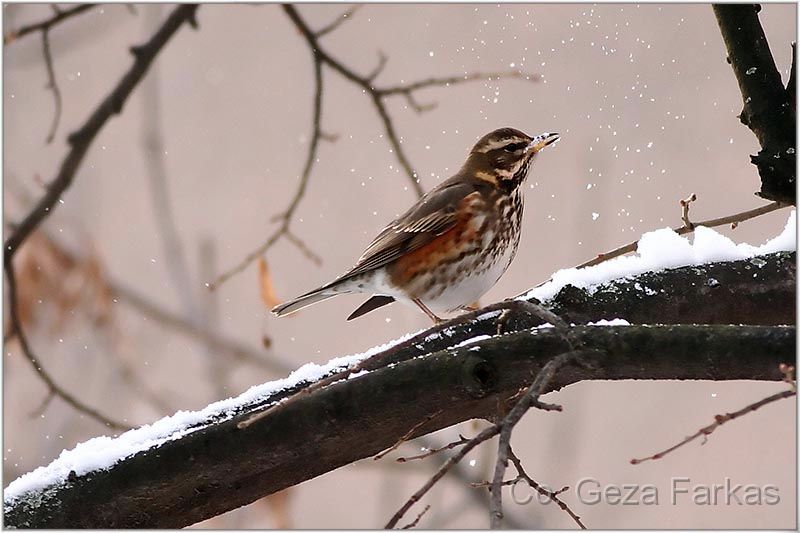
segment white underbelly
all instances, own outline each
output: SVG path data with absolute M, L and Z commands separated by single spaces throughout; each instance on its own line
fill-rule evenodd
M 513 254 L 513 248 L 509 246 L 505 253 L 498 257 L 487 256 L 483 261 L 478 262 L 478 256 L 472 265 L 461 264 L 444 266 L 436 275 L 438 279 L 459 280 L 451 283 L 437 283 L 428 290 L 422 290 L 429 280 L 428 276 L 423 276 L 414 283 L 421 288 L 414 292 L 420 295 L 419 299 L 433 312 L 451 312 L 475 302 L 494 286 L 510 264 Z

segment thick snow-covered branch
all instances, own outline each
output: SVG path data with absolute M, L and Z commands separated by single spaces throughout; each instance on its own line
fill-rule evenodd
M 241 430 L 236 425 L 264 404 L 251 407 L 226 420 L 208 424 L 183 436 L 127 457 L 109 468 L 84 475 L 68 475 L 65 480 L 5 502 L 6 526 L 50 528 L 182 527 L 238 507 L 373 454 L 392 444 L 419 421 L 441 411 L 415 433 L 425 434 L 471 418 L 492 416 L 500 400 L 513 396 L 550 358 L 566 349 L 565 343 L 552 327 L 516 332 L 409 359 L 334 384 L 302 397 Z M 794 359 L 795 333 L 794 327 L 728 326 L 645 326 L 611 327 L 579 326 L 574 333 L 586 346 L 603 350 L 608 354 L 592 368 L 572 368 L 560 373 L 551 389 L 588 379 L 740 379 L 781 380 L 778 364 Z M 270 403 L 287 394 L 283 392 L 266 400 Z
M 217 402 L 198 412 L 182 412 L 118 436 L 94 438 L 62 453 L 57 460 L 10 483 L 3 496 L 7 525 L 35 527 L 174 527 L 192 524 L 367 456 L 397 441 L 413 427 L 415 437 L 470 418 L 492 416 L 501 401 L 518 392 L 553 356 L 566 350 L 563 319 L 578 325 L 623 316 L 612 323 L 657 323 L 663 325 L 616 328 L 574 326 L 569 340 L 607 354 L 593 366 L 559 374 L 553 388 L 588 379 L 782 379 L 777 364 L 793 360 L 795 328 L 774 325 L 795 323 L 795 216 L 793 211 L 782 234 L 759 247 L 735 243 L 708 228 L 698 228 L 692 243 L 668 229 L 647 233 L 640 239 L 636 255 L 616 258 L 589 268 L 560 270 L 546 283 L 513 300 L 501 302 L 360 354 L 337 358 L 324 365 L 306 364 L 284 379 L 256 386 L 237 397 Z M 543 313 L 523 300 L 538 300 L 561 317 L 549 316 L 558 329 L 542 323 Z M 712 326 L 708 324 L 750 324 L 746 326 Z
M 20 478 L 6 489 L 5 524 L 26 527 L 180 527 L 214 516 L 380 451 L 434 412 L 442 411 L 415 432 L 422 435 L 471 418 L 492 416 L 501 400 L 515 394 L 552 356 L 565 350 L 563 338 L 552 328 L 546 327 L 522 305 L 507 301 L 363 354 L 341 358 L 322 366 L 308 364 L 286 379 L 254 387 L 238 398 L 218 402 L 197 413 L 183 412 L 112 439 L 106 436 L 83 443 L 49 465 Z M 784 252 L 731 262 L 677 268 L 584 288 L 564 287 L 546 304 L 575 323 L 622 316 L 631 321 L 794 324 L 795 254 Z M 778 364 L 794 360 L 795 327 L 662 325 L 617 327 L 575 326 L 575 334 L 587 346 L 607 353 L 591 367 L 572 368 L 559 374 L 552 389 L 589 379 L 732 379 L 781 380 Z M 240 422 L 279 403 L 264 417 L 240 430 Z M 326 378 L 331 383 L 307 394 L 297 392 Z M 359 370 L 348 375 L 341 372 L 356 365 Z

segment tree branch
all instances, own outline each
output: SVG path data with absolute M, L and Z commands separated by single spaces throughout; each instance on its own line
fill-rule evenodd
M 683 226 L 671 229 L 679 235 L 693 233 L 698 226 L 701 226 L 710 228 L 729 225 L 734 225 L 789 206 L 787 204 L 776 201 L 757 208 L 730 215 L 689 224 L 685 222 Z M 638 240 L 604 253 L 600 253 L 594 258 L 578 265 L 574 268 L 583 268 L 596 265 L 622 255 L 636 251 L 639 240 Z
M 35 23 L 23 26 L 16 30 L 12 30 L 4 35 L 4 44 L 7 45 L 31 33 L 40 32 L 47 32 L 53 27 L 68 19 L 69 19 L 98 6 L 98 4 L 80 4 L 63 11 L 56 11 L 53 16 L 48 19 Z
M 498 403 L 512 396 L 554 356 L 570 349 L 562 335 L 550 328 L 519 331 L 409 359 L 398 353 L 381 367 L 357 378 L 341 380 L 291 403 L 240 431 L 239 423 L 254 412 L 291 395 L 292 390 L 279 392 L 219 423 L 211 421 L 184 436 L 121 460 L 109 469 L 78 476 L 4 504 L 6 525 L 21 527 L 181 527 L 227 511 L 385 449 L 408 431 L 409 420 L 422 420 L 441 410 L 420 432 L 425 434 L 468 419 L 494 416 Z M 781 380 L 778 364 L 795 360 L 795 328 L 790 327 L 706 326 L 574 327 L 575 340 L 587 348 L 607 353 L 600 365 L 564 368 L 542 392 L 552 391 L 588 379 L 726 379 Z
M 45 141 L 49 144 L 54 138 L 59 124 L 62 111 L 62 99 L 60 90 L 56 78 L 50 44 L 49 33 L 48 29 L 41 31 L 42 37 L 42 51 L 48 78 L 47 88 L 53 93 L 54 105 L 54 115 L 50 130 Z
M 713 8 L 728 54 L 728 60 L 732 67 L 738 83 L 744 105 L 740 120 L 751 129 L 758 139 L 762 149 L 757 156 L 751 156 L 751 160 L 758 168 L 762 183 L 759 195 L 765 198 L 793 204 L 797 203 L 795 189 L 796 145 L 795 118 L 790 106 L 795 97 L 788 94 L 783 85 L 758 16 L 759 6 L 751 4 L 725 5 L 716 4 Z
M 44 196 L 16 228 L 5 242 L 4 257 L 5 273 L 8 281 L 9 311 L 12 330 L 16 333 L 26 358 L 49 389 L 75 408 L 113 428 L 124 429 L 126 425 L 112 420 L 78 400 L 58 385 L 46 371 L 28 343 L 18 315 L 18 306 L 13 261 L 15 254 L 24 241 L 57 206 L 62 195 L 71 184 L 78 169 L 96 136 L 111 116 L 121 112 L 122 106 L 145 74 L 152 62 L 170 39 L 185 22 L 196 24 L 194 17 L 197 6 L 187 4 L 177 7 L 153 36 L 145 45 L 138 47 L 133 64 L 109 95 L 100 103 L 81 128 L 69 136 L 70 150 L 62 162 L 58 174 L 48 187 Z
M 318 264 L 322 261 L 298 237 L 291 233 L 289 226 L 293 215 L 304 195 L 313 165 L 316 160 L 317 145 L 320 140 L 330 138 L 321 130 L 322 66 L 326 65 L 362 90 L 370 98 L 381 121 L 387 139 L 398 162 L 409 179 L 416 196 L 421 197 L 424 192 L 416 173 L 405 152 L 385 101 L 389 97 L 402 95 L 416 112 L 432 109 L 432 104 L 420 105 L 414 98 L 415 91 L 438 86 L 447 86 L 484 79 L 520 79 L 536 82 L 541 78 L 537 75 L 524 73 L 516 70 L 508 72 L 472 73 L 459 76 L 429 78 L 403 86 L 376 87 L 374 83 L 389 59 L 379 51 L 379 60 L 375 69 L 367 75 L 358 74 L 328 52 L 320 43 L 320 38 L 336 29 L 353 15 L 358 6 L 349 10 L 333 22 L 319 30 L 314 31 L 301 16 L 295 6 L 285 3 L 282 8 L 307 43 L 312 55 L 315 74 L 315 86 L 313 131 L 306 162 L 297 191 L 293 197 L 287 210 L 275 217 L 281 224 L 264 243 L 248 254 L 235 266 L 207 284 L 208 289 L 214 290 L 233 276 L 239 273 L 265 253 L 284 236 L 294 244 L 310 259 Z
M 434 86 L 442 86 L 492 77 L 497 78 L 515 78 L 538 82 L 539 76 L 526 74 L 519 71 L 500 73 L 477 73 L 446 78 L 434 78 L 413 83 L 407 86 L 388 87 L 382 88 L 376 87 L 373 82 L 385 64 L 385 56 L 380 60 L 378 66 L 371 74 L 363 76 L 356 73 L 325 50 L 318 41 L 319 33 L 311 29 L 293 5 L 284 4 L 283 9 L 295 25 L 319 59 L 345 78 L 361 88 L 365 93 L 369 95 L 384 126 L 387 138 L 397 159 L 407 175 L 418 197 L 422 197 L 423 191 L 417 175 L 404 152 L 390 116 L 384 102 L 385 97 L 399 94 L 411 98 L 413 91 Z M 418 111 L 420 106 L 414 105 Z
M 566 365 L 582 358 L 598 354 L 588 351 L 574 350 L 569 346 L 570 350 L 557 355 L 547 362 L 537 374 L 533 382 L 505 417 L 498 424 L 500 431 L 497 456 L 493 478 L 491 484 L 491 504 L 489 512 L 491 529 L 500 529 L 503 520 L 502 499 L 502 485 L 511 452 L 510 440 L 514 428 L 528 410 L 536 404 L 559 370 Z M 522 468 L 520 463 L 518 469 Z
M 312 134 L 304 166 L 297 189 L 286 210 L 275 218 L 281 223 L 263 244 L 254 250 L 235 266 L 219 276 L 212 282 L 207 285 L 210 290 L 215 290 L 220 285 L 235 275 L 243 271 L 246 267 L 265 253 L 284 236 L 294 244 L 308 257 L 317 264 L 321 264 L 321 259 L 308 248 L 305 243 L 293 234 L 290 227 L 296 210 L 305 194 L 310 176 L 317 158 L 317 151 L 319 143 L 323 136 L 321 124 L 322 116 L 323 86 L 322 60 L 318 52 L 312 48 L 315 85 L 313 103 L 312 126 Z
M 646 457 L 639 459 L 634 458 L 630 460 L 631 464 L 636 465 L 649 460 L 658 460 L 689 443 L 701 437 L 703 438 L 701 444 L 705 444 L 707 437 L 713 433 L 717 428 L 728 422 L 755 411 L 760 408 L 768 404 L 787 398 L 796 396 L 796 384 L 793 379 L 794 366 L 781 364 L 778 369 L 784 374 L 784 380 L 790 384 L 790 389 L 779 392 L 752 403 L 734 412 L 721 415 L 716 415 L 713 423 L 702 428 L 690 436 L 688 436 L 676 444 L 662 451 Z

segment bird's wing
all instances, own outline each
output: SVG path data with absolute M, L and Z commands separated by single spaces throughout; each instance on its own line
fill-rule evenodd
M 426 194 L 419 202 L 403 215 L 388 225 L 370 244 L 352 269 L 343 275 L 338 280 L 351 277 L 386 265 L 401 256 L 423 246 L 453 227 L 457 223 L 459 203 L 468 195 L 475 192 L 475 188 L 462 181 L 448 181 Z

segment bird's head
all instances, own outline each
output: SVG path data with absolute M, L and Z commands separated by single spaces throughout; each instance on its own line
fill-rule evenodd
M 560 136 L 556 133 L 545 133 L 532 137 L 518 130 L 511 128 L 501 128 L 484 136 L 474 145 L 462 170 L 473 175 L 478 178 L 492 183 L 505 189 L 518 187 L 526 178 L 531 164 L 537 153 L 547 146 L 559 140 Z

